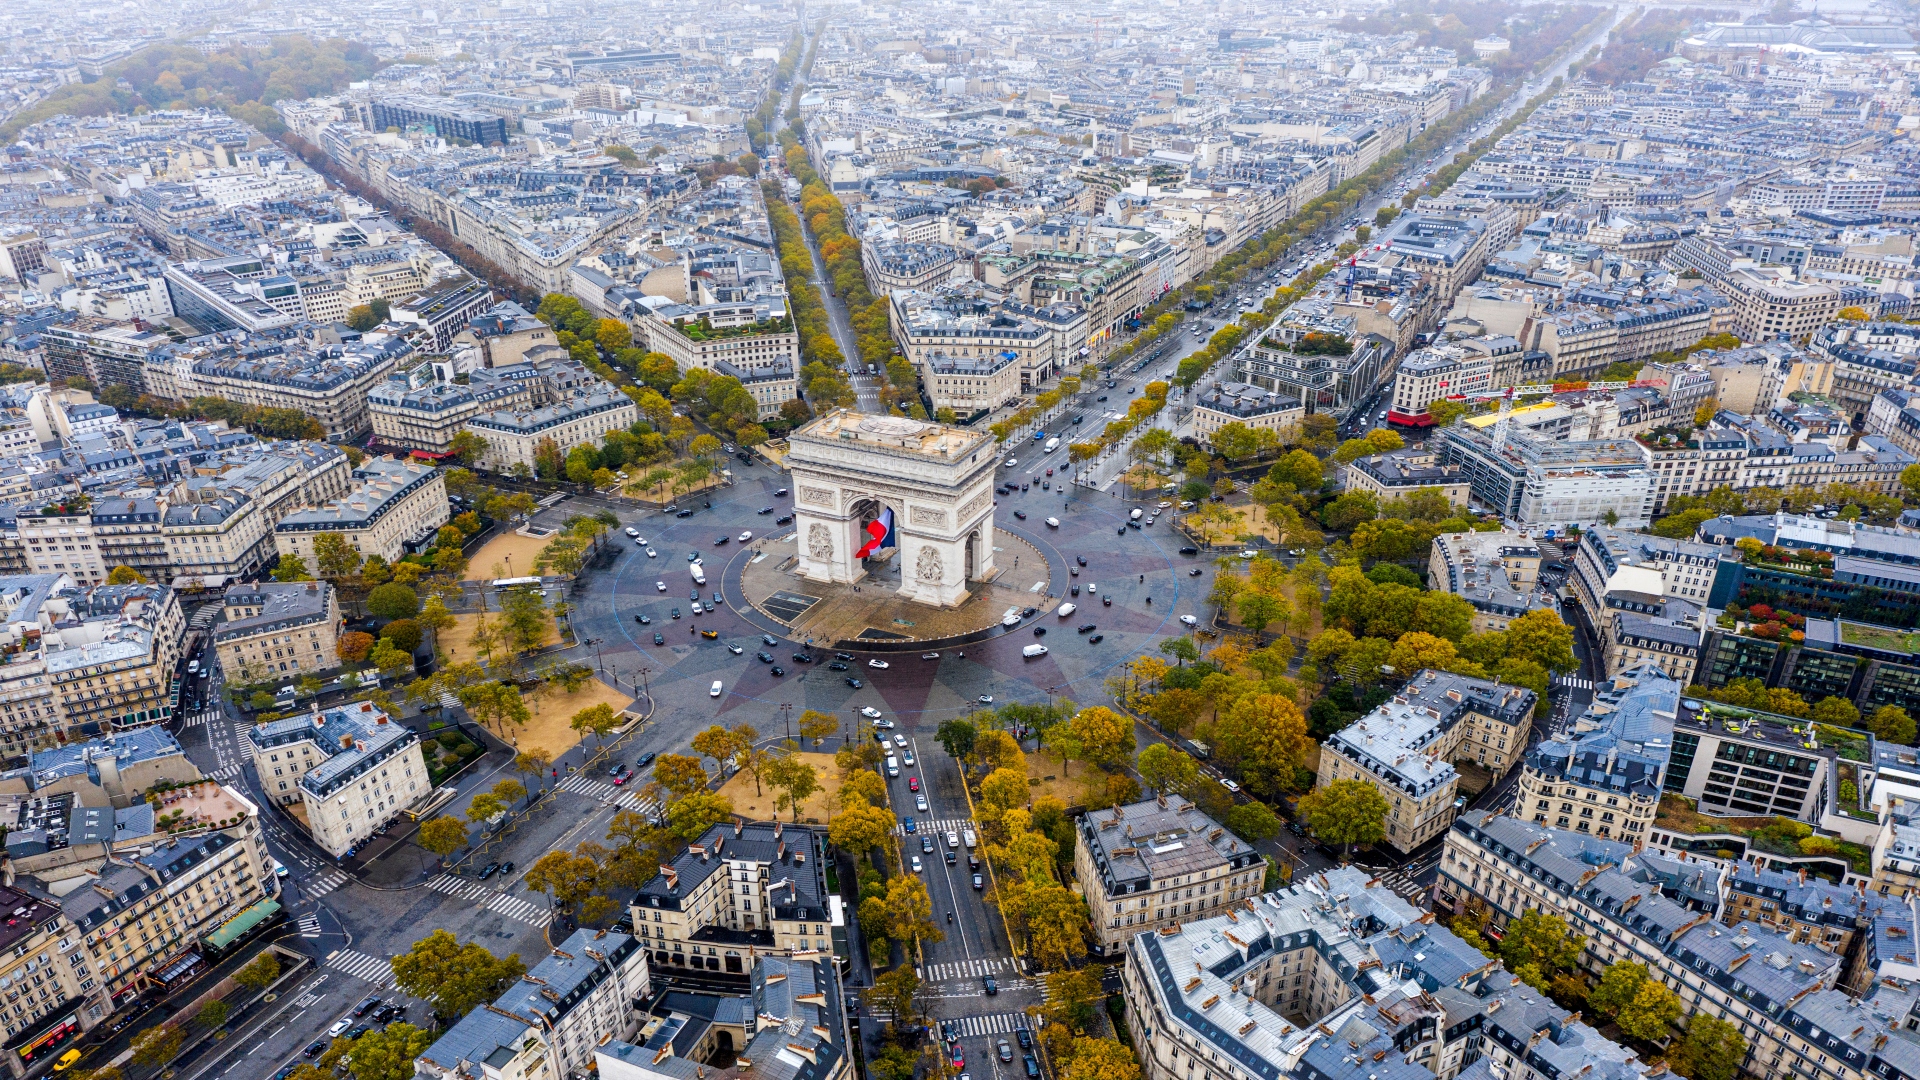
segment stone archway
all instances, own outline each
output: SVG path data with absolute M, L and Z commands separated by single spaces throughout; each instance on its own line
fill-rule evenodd
M 993 473 L 999 462 L 989 435 L 915 420 L 838 410 L 803 427 L 790 438 L 787 463 L 793 475 L 797 575 L 810 580 L 851 584 L 868 577 L 868 567 L 854 555 L 870 540 L 866 525 L 891 508 L 902 596 L 922 603 L 954 607 L 971 595 L 966 583 L 994 577 L 990 538 L 993 534 Z

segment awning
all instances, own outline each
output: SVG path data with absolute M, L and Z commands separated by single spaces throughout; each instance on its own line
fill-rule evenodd
M 281 911 L 281 904 L 275 899 L 265 899 L 251 906 L 232 918 L 203 938 L 208 947 L 218 950 L 225 948 L 267 919 Z

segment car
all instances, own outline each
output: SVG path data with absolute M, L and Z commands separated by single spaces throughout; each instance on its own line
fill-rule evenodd
M 690 509 L 683 509 L 677 512 L 676 517 L 682 519 L 691 517 L 694 511 Z
M 1099 634 L 1094 634 L 1088 638 L 1088 644 L 1097 644 L 1103 641 L 1105 635 Z
M 1003 466 L 1009 468 L 1017 467 L 1018 463 L 1017 458 L 1009 457 L 1003 462 Z
M 636 767 L 643 769 L 651 765 L 657 757 L 657 753 L 649 751 L 636 760 Z
M 622 764 L 614 766 L 611 776 L 611 782 L 615 787 L 622 786 L 634 775 L 631 769 Z
M 851 654 L 843 652 L 837 652 L 833 655 L 835 659 L 841 661 L 851 661 L 856 658 Z
M 848 677 L 844 680 L 849 687 L 856 689 L 861 689 L 864 685 L 863 681 L 854 677 Z
M 920 856 L 916 855 L 911 857 L 911 867 L 913 872 L 917 874 L 923 872 Z
M 848 665 L 839 661 L 835 661 L 828 664 L 828 669 L 832 671 L 844 671 L 849 670 Z
M 776 490 L 773 494 L 777 497 L 784 497 L 789 493 L 789 489 L 783 487 Z
M 327 1050 L 330 1045 L 330 1039 L 317 1039 L 302 1050 L 302 1056 L 309 1058 L 314 1058 Z
M 918 777 L 909 777 L 908 780 L 909 791 L 918 793 L 920 789 L 920 783 Z
M 782 676 L 786 673 L 784 668 L 776 663 L 770 670 L 771 674 L 777 677 Z
M 775 519 L 775 526 L 784 526 L 791 523 L 794 518 L 790 515 L 784 515 Z
M 1117 535 L 1123 536 L 1127 533 L 1127 526 L 1123 525 L 1116 529 Z
M 1070 587 L 1070 595 L 1077 597 L 1081 592 L 1081 586 L 1076 583 Z
M 859 711 L 861 716 L 871 719 L 879 720 L 883 714 L 878 710 L 870 706 L 864 706 Z
M 922 853 L 927 854 L 933 853 L 935 849 L 932 836 L 924 834 L 921 836 L 922 848 Z
M 868 659 L 866 667 L 873 669 L 887 669 L 890 665 L 885 661 L 877 659 Z
M 904 748 L 909 744 L 904 735 L 897 734 L 893 736 L 893 740 L 898 747 Z
M 1203 569 L 1199 567 L 1195 567 L 1189 570 L 1189 577 L 1198 577 L 1203 575 Z
M 687 556 L 687 561 L 690 563 L 700 562 L 700 555 L 696 552 L 689 552 Z
M 1306 549 L 1302 548 L 1298 548 L 1294 549 L 1289 549 L 1289 555 L 1296 557 L 1303 557 L 1306 553 Z
M 1240 790 L 1240 786 L 1234 780 L 1223 777 L 1219 779 L 1219 783 L 1230 792 L 1237 794 Z
M 1046 632 L 1046 628 L 1042 626 L 1035 626 L 1033 629 L 1033 635 L 1037 637 L 1044 636 Z
M 1076 632 L 1081 634 L 1090 633 L 1097 628 L 1094 624 L 1083 624 L 1076 628 Z
M 772 664 L 774 659 L 772 655 L 764 651 L 758 651 L 755 658 L 759 660 L 763 663 L 768 664 Z
M 1022 618 L 1030 618 L 1037 614 L 1037 608 L 1031 607 L 1027 607 L 1022 610 Z
M 744 531 L 736 538 L 740 543 L 745 543 L 751 540 L 753 535 L 751 531 Z
M 343 1037 L 350 1041 L 356 1040 L 366 1034 L 371 1030 L 369 1026 L 365 1025 L 355 1025 L 346 1032 Z
M 993 704 L 995 700 L 994 696 L 989 694 L 978 695 L 977 702 L 981 704 Z
M 924 661 L 929 660 L 938 660 L 940 657 L 940 653 L 936 652 L 930 652 L 922 655 L 921 659 Z
M 1084 567 L 1088 566 L 1088 560 L 1083 556 L 1076 556 L 1076 561 L 1077 565 L 1084 568 Z
M 757 515 L 766 515 L 774 513 L 776 507 L 770 506 L 766 506 L 757 511 Z
M 909 834 L 914 834 L 917 829 L 915 819 L 911 817 L 906 817 L 902 819 L 903 830 Z
M 659 632 L 655 632 L 653 635 L 653 644 L 656 646 L 664 645 L 664 636 Z
M 714 543 L 714 547 L 723 546 L 729 543 L 732 537 L 724 535 L 717 538 Z
M 705 639 L 712 640 L 717 640 L 718 636 L 717 630 L 709 629 L 704 629 L 700 631 L 700 636 Z
M 81 1052 L 78 1048 L 72 1048 L 63 1053 L 54 1063 L 53 1071 L 60 1072 L 67 1070 L 80 1060 Z
M 1306 837 L 1307 831 L 1298 821 L 1291 821 L 1286 824 L 1286 830 L 1297 837 Z
M 952 1048 L 952 1065 L 955 1070 L 963 1069 L 965 1065 L 965 1058 L 963 1048 L 956 1042 Z
M 657 579 L 656 586 L 657 591 L 663 593 L 667 591 L 667 587 L 663 581 Z
M 733 643 L 729 643 L 726 647 L 729 652 L 734 655 L 742 655 L 744 651 L 743 647 Z
M 872 721 L 872 728 L 883 730 L 890 730 L 894 729 L 896 725 L 893 721 L 882 719 L 877 719 Z
M 1102 395 L 1095 399 L 1099 402 L 1104 402 L 1108 401 L 1108 395 Z
M 987 976 L 983 981 L 985 994 L 989 996 L 997 995 L 998 988 L 996 980 L 991 976 Z
M 955 831 L 949 830 L 946 834 L 946 841 L 949 849 L 957 849 L 959 845 L 958 835 Z
M 682 616 L 679 608 L 676 606 L 671 608 L 670 609 L 670 616 L 672 620 L 679 620 Z
M 1037 1060 L 1033 1054 L 1029 1053 L 1024 1056 L 1024 1067 L 1026 1076 L 1031 1080 L 1037 1080 L 1042 1075 Z
M 1193 615 L 1180 615 L 1179 621 L 1188 626 L 1196 626 L 1198 621 Z
M 778 645 L 778 640 L 771 635 L 763 633 L 761 636 L 762 643 L 770 647 Z
M 983 890 L 984 886 L 984 879 L 982 874 L 976 872 L 972 876 L 972 888 L 977 891 Z
M 658 556 L 655 549 L 650 546 L 645 549 L 645 553 L 648 558 L 654 558 Z
M 1026 520 L 1027 516 L 1025 512 L 1017 510 L 1014 513 L 1015 518 L 1021 520 Z
M 644 614 L 635 614 L 634 619 L 637 624 L 644 625 L 650 624 L 650 617 Z
M 1013 1058 L 1012 1050 L 1011 1046 L 1007 1040 L 1001 1038 L 997 1045 L 997 1052 L 999 1059 L 1003 1062 L 1011 1062 Z
M 351 1020 L 343 1017 L 328 1028 L 328 1038 L 337 1038 L 344 1034 L 349 1028 L 353 1026 Z
M 945 853 L 945 862 L 947 866 L 953 866 L 957 865 L 957 852 L 950 850 Z
M 1027 1028 L 1018 1028 L 1015 1033 L 1018 1043 L 1023 1050 L 1030 1049 L 1032 1045 L 1032 1038 Z
M 723 689 L 723 684 L 721 680 L 714 680 L 710 686 L 709 697 L 716 698 L 722 695 Z
M 639 535 L 636 529 L 628 526 L 624 531 L 626 536 L 630 538 L 638 538 Z

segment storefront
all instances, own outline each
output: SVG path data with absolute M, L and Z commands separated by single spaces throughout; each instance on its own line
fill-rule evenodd
M 205 961 L 199 951 L 189 950 L 147 970 L 147 976 L 150 984 L 157 987 L 164 993 L 169 993 L 194 976 L 205 967 Z
M 17 1058 L 17 1064 L 22 1067 L 60 1052 L 65 1044 L 77 1037 L 81 1030 L 78 1009 L 82 1000 L 72 997 L 49 1014 L 45 1023 L 31 1026 L 7 1044 L 6 1050 Z

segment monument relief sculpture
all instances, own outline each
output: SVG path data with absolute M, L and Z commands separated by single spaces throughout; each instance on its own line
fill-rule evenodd
M 808 537 L 808 552 L 813 559 L 825 561 L 832 559 L 834 548 L 830 529 L 823 523 L 815 522 L 810 527 Z
M 944 576 L 944 562 L 938 549 L 934 547 L 928 546 L 921 549 L 916 565 L 917 576 L 923 581 L 934 582 L 940 581 Z

